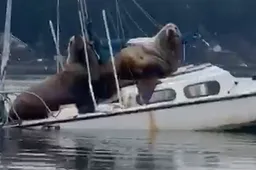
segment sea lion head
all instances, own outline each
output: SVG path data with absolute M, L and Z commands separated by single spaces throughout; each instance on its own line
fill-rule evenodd
M 172 23 L 169 23 L 162 27 L 162 29 L 156 34 L 155 39 L 155 44 L 160 54 L 162 59 L 168 64 L 171 71 L 169 72 L 173 72 L 177 70 L 179 66 L 181 60 L 182 44 L 182 36 L 181 32 L 179 28 L 176 24 Z
M 172 49 L 176 47 L 174 46 L 177 45 L 181 44 L 182 35 L 180 30 L 176 24 L 172 23 L 168 23 L 156 34 L 155 38 L 161 42 L 158 42 L 162 44 L 159 44 L 163 47 Z
M 85 64 L 84 49 L 84 45 L 82 37 L 78 35 L 75 35 L 71 37 L 68 44 L 68 57 L 66 61 L 67 64 L 71 64 L 72 62 L 72 64 L 76 63 Z
M 89 64 L 91 75 L 93 80 L 97 80 L 99 77 L 99 64 L 97 56 L 91 45 L 85 39 L 85 43 L 82 36 L 78 35 L 75 35 L 70 38 L 67 51 L 68 51 L 68 56 L 66 61 L 66 65 L 77 64 L 78 64 L 86 68 L 87 68 L 86 57 L 86 53 L 88 56 Z M 85 49 L 86 46 L 86 51 Z
M 178 38 L 180 39 L 182 35 L 179 28 L 178 27 L 178 26 L 173 23 L 169 23 L 162 28 L 165 30 L 166 36 L 170 38 L 170 39 L 174 38 Z

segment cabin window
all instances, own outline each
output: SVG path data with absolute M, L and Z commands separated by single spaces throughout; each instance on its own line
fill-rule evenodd
M 195 98 L 209 96 L 213 95 L 217 95 L 219 93 L 220 89 L 220 84 L 216 81 L 209 81 L 205 82 L 189 85 L 184 88 L 184 93 L 187 98 Z
M 149 104 L 164 102 L 171 101 L 175 99 L 176 97 L 176 93 L 173 89 L 167 88 L 169 89 L 159 90 L 155 90 L 153 93 L 151 98 L 148 103 Z M 136 97 L 136 99 L 137 103 L 141 105 L 142 105 L 143 102 L 142 102 L 140 97 L 139 96 L 138 94 Z

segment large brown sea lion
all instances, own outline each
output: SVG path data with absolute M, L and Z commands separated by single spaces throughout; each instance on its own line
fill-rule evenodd
M 179 29 L 176 24 L 171 23 L 167 23 L 154 37 L 148 38 L 148 41 L 141 42 L 136 44 L 132 46 L 129 46 L 121 50 L 115 57 L 115 64 L 117 72 L 119 79 L 136 80 L 137 82 L 137 86 L 142 98 L 144 98 L 145 102 L 149 100 L 157 83 L 157 78 L 163 78 L 171 74 L 177 70 L 181 59 L 182 43 L 181 37 L 181 33 Z M 105 65 L 100 67 L 101 69 L 101 74 L 113 71 L 111 61 Z
M 55 111 L 59 110 L 60 105 L 75 103 L 79 110 L 80 107 L 80 112 L 93 112 L 95 108 L 94 107 L 90 93 L 88 83 L 88 76 L 85 63 L 83 46 L 82 48 L 79 43 L 75 43 L 81 39 L 76 37 L 79 36 L 75 36 L 70 39 L 69 49 L 71 54 L 69 58 L 64 70 L 54 75 L 50 76 L 40 83 L 36 85 L 31 87 L 27 90 L 29 93 L 25 92 L 21 93 L 14 101 L 13 105 L 9 112 L 9 116 L 13 119 L 17 119 L 15 111 L 22 120 L 30 120 L 46 118 L 50 115 L 44 104 L 41 100 L 43 100 L 50 110 Z M 92 72 L 97 74 L 97 67 L 96 63 L 93 63 L 95 55 L 90 46 L 87 46 L 87 50 L 88 52 L 90 65 L 94 65 L 96 67 L 91 69 Z M 96 89 L 93 90 L 97 92 L 98 83 L 94 80 L 93 85 Z M 38 95 L 41 99 L 37 98 Z M 96 79 L 98 78 L 96 77 L 93 78 Z
M 179 65 L 181 57 L 182 44 L 181 40 L 182 36 L 178 27 L 174 23 L 169 23 L 162 28 L 154 37 L 144 38 L 147 40 L 137 43 L 131 43 L 136 45 L 125 47 L 114 57 L 115 61 L 116 68 L 120 79 L 143 79 L 147 77 L 151 77 L 156 76 L 159 78 L 165 77 L 176 71 Z M 101 72 L 104 73 L 111 72 L 113 71 L 110 59 L 109 62 L 103 66 L 101 66 Z

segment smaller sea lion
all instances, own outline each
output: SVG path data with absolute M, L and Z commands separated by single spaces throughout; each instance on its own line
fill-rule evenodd
M 68 48 L 69 56 L 68 54 L 67 62 L 64 66 L 64 70 L 54 75 L 48 77 L 42 82 L 38 84 L 31 87 L 27 90 L 29 93 L 25 92 L 21 93 L 14 101 L 13 105 L 9 112 L 10 117 L 13 119 L 18 119 L 15 113 L 15 110 L 19 117 L 23 120 L 31 120 L 47 118 L 49 115 L 48 111 L 45 106 L 44 103 L 47 105 L 51 111 L 58 111 L 61 105 L 70 104 L 75 103 L 80 113 L 92 112 L 95 110 L 91 96 L 89 88 L 88 79 L 88 75 L 86 67 L 85 56 L 83 41 L 81 36 L 72 36 L 69 43 Z M 88 44 L 86 44 L 90 66 L 90 70 L 93 76 L 92 77 L 93 81 L 92 83 L 95 91 L 100 88 L 98 81 L 99 77 L 99 73 L 98 64 L 95 59 L 96 58 L 95 54 L 92 50 Z
M 84 48 L 84 44 L 82 36 L 78 35 L 75 35 L 71 37 L 68 44 L 68 56 L 66 62 L 66 64 L 77 63 L 81 64 L 82 66 L 83 64 L 86 69 L 86 61 Z M 90 65 L 89 64 L 92 80 L 98 80 L 99 78 L 99 64 L 97 56 L 93 49 L 90 45 L 89 42 L 84 42 L 86 43 L 88 58 Z
M 60 106 L 62 105 L 75 103 L 78 109 L 83 107 L 83 111 L 84 112 L 93 112 L 95 108 L 94 108 L 89 90 L 88 83 L 88 76 L 84 67 L 80 65 L 76 64 L 70 64 L 65 66 L 65 70 L 58 73 L 47 78 L 42 82 L 38 84 L 31 87 L 27 90 L 29 93 L 25 92 L 21 93 L 14 101 L 13 105 L 9 112 L 9 116 L 13 119 L 18 119 L 14 111 L 14 108 L 21 120 L 31 120 L 47 118 L 49 114 L 44 104 L 41 100 L 43 100 L 48 107 L 52 111 L 58 111 Z M 40 99 L 37 97 L 39 95 Z M 87 108 L 84 107 L 85 105 Z

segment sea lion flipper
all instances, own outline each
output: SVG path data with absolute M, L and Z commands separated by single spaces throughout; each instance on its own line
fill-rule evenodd
M 137 83 L 138 92 L 141 100 L 141 104 L 148 104 L 151 97 L 158 82 L 158 79 L 156 78 L 150 78 L 152 79 L 147 79 L 139 80 Z

